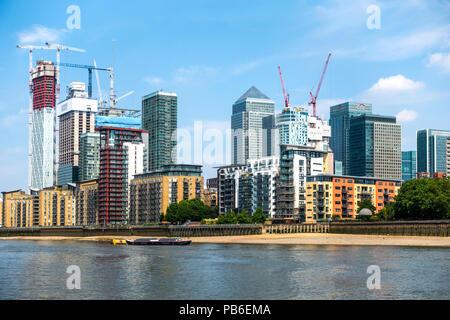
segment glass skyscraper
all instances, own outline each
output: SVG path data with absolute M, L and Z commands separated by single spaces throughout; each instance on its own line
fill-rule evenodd
M 416 162 L 416 151 L 403 151 L 402 154 L 402 182 L 416 178 L 417 169 Z
M 173 164 L 176 162 L 177 130 L 177 94 L 168 92 L 157 91 L 142 98 L 142 129 L 149 131 L 148 140 L 148 149 L 146 157 L 149 164 L 145 166 L 150 171 L 161 169 L 165 165 Z
M 279 133 L 279 144 L 306 146 L 308 142 L 308 113 L 306 110 L 294 107 L 290 107 L 288 108 L 284 108 L 283 110 L 277 117 L 276 127 Z
M 270 128 L 265 127 L 265 123 L 268 127 L 272 121 L 263 121 L 264 118 L 274 116 L 274 102 L 268 97 L 255 87 L 252 87 L 233 104 L 233 110 L 231 119 L 232 139 L 232 164 L 246 164 L 248 160 L 257 159 L 269 155 L 267 144 L 268 139 L 267 135 Z
M 447 140 L 450 136 L 450 131 L 446 130 L 425 129 L 417 131 L 417 172 L 426 172 L 431 174 L 439 172 L 450 174 L 447 167 Z
M 330 107 L 330 118 L 329 123 L 331 127 L 331 131 L 330 146 L 334 155 L 335 161 L 340 161 L 342 164 L 343 174 L 348 175 L 349 171 L 350 152 L 349 151 L 349 140 L 350 120 L 363 114 L 372 114 L 372 105 L 367 103 L 350 102 L 346 102 L 341 104 Z

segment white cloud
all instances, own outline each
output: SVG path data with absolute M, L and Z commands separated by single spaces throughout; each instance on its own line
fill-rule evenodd
M 450 53 L 434 53 L 429 56 L 428 68 L 429 67 L 435 67 L 439 68 L 444 72 L 450 73 Z
M 34 25 L 31 29 L 19 33 L 18 35 L 20 43 L 27 43 L 36 42 L 40 43 L 51 42 L 58 42 L 62 37 L 63 33 L 68 31 L 64 29 L 60 30 L 48 28 L 44 26 L 40 25 Z
M 422 82 L 411 80 L 400 74 L 399 75 L 387 77 L 388 78 L 380 78 L 368 91 L 375 94 L 378 93 L 388 92 L 403 91 L 407 91 L 419 89 L 424 88 L 425 84 Z
M 404 109 L 401 111 L 396 115 L 397 119 L 398 122 L 402 123 L 414 121 L 418 116 L 418 113 L 416 112 L 417 111 Z

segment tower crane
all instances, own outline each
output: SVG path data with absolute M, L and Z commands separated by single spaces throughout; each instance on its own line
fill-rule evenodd
M 44 43 L 46 44 L 48 48 L 56 50 L 57 57 L 56 66 L 56 89 L 57 87 L 56 94 L 56 104 L 58 104 L 59 100 L 60 85 L 59 80 L 60 60 L 60 51 L 63 50 L 80 52 L 85 53 L 83 52 L 87 52 L 83 49 L 65 46 L 58 44 L 53 44 L 48 42 Z
M 316 117 L 316 105 L 317 97 L 319 93 L 324 76 L 327 69 L 327 68 L 331 54 L 332 53 L 329 53 L 319 82 L 317 90 L 315 95 L 313 96 L 312 92 L 310 92 L 310 95 L 312 99 L 308 104 L 311 105 L 312 103 L 313 107 L 313 116 Z
M 281 81 L 282 88 L 284 97 L 285 104 L 285 108 L 289 108 L 289 101 L 290 97 L 289 94 L 286 94 L 285 87 L 284 88 L 284 83 L 280 66 L 278 66 L 279 73 Z
M 91 98 L 92 96 L 92 70 L 96 70 L 105 71 L 111 72 L 111 68 L 102 68 L 95 66 L 88 65 L 84 65 L 69 63 L 60 63 L 60 66 L 66 67 L 79 68 L 83 68 L 88 70 L 88 97 Z M 98 98 L 102 99 L 102 96 Z M 97 76 L 98 78 L 98 73 Z

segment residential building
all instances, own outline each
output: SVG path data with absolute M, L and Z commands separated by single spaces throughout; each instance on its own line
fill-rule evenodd
M 308 141 L 307 145 L 315 149 L 329 153 L 333 152 L 330 148 L 331 128 L 328 124 L 326 120 L 323 120 L 318 117 L 308 116 L 308 122 L 307 135 Z
M 80 139 L 83 134 L 88 133 L 94 134 L 95 128 L 95 116 L 98 110 L 98 102 L 94 99 L 88 99 L 88 94 L 85 89 L 85 84 L 81 82 L 72 82 L 69 86 L 69 91 L 66 100 L 59 103 L 56 109 L 57 117 L 57 125 L 56 150 L 58 167 L 57 172 L 58 179 L 57 180 L 58 185 L 64 185 L 79 181 L 79 176 L 80 156 L 81 152 L 80 147 Z
M 213 189 L 205 188 L 207 189 L 203 189 L 201 193 L 201 199 L 205 205 L 209 206 L 210 207 L 216 207 L 217 205 L 217 189 Z
M 350 120 L 355 117 L 365 114 L 372 114 L 372 105 L 367 103 L 350 102 L 346 102 L 330 107 L 330 118 L 329 122 L 331 129 L 330 146 L 334 155 L 335 160 L 342 162 L 343 172 L 344 174 L 348 174 L 349 170 L 350 156 L 350 149 L 349 145 L 350 133 Z
M 87 132 L 80 135 L 80 142 L 79 165 L 79 181 L 84 181 L 89 180 L 98 179 L 99 175 L 100 157 L 100 132 Z
M 359 202 L 366 200 L 370 200 L 375 207 L 377 212 L 383 209 L 386 204 L 393 201 L 396 194 L 397 194 L 401 184 L 400 180 L 379 179 L 371 177 L 363 177 L 332 175 L 316 175 L 307 177 L 306 190 L 306 222 L 329 221 L 335 214 L 342 218 L 348 218 L 352 219 L 356 218 Z
M 71 191 L 58 188 L 47 188 L 30 195 L 25 194 L 25 192 L 18 190 L 7 192 L 3 192 L 4 206 L 4 227 L 10 227 L 57 226 L 70 226 L 75 225 L 75 200 Z
M 149 132 L 148 139 L 148 149 L 146 158 L 148 162 L 146 168 L 150 171 L 158 170 L 165 165 L 173 164 L 176 162 L 177 130 L 177 94 L 175 93 L 161 91 L 157 91 L 142 97 L 142 128 Z
M 401 172 L 401 125 L 396 123 L 396 117 L 369 114 L 365 114 L 350 119 L 350 127 L 349 132 L 350 136 L 348 140 L 350 153 L 348 159 L 351 161 L 347 163 L 347 171 L 349 175 L 373 177 L 385 179 L 401 180 L 402 175 Z
M 88 180 L 76 183 L 76 187 L 74 192 L 76 200 L 76 225 L 96 225 L 99 223 L 98 210 L 98 179 Z
M 417 131 L 417 172 L 427 172 L 431 174 L 438 172 L 449 174 L 448 167 L 448 146 L 450 135 L 450 130 L 423 129 Z
M 271 133 L 272 121 L 266 122 L 262 120 L 266 117 L 274 117 L 274 102 L 268 97 L 255 87 L 251 87 L 248 91 L 241 96 L 233 105 L 232 109 L 231 126 L 232 131 L 231 144 L 232 162 L 234 165 L 241 164 L 246 164 L 248 160 L 257 159 L 267 155 L 271 152 L 272 147 L 267 145 L 268 143 L 272 144 L 271 139 L 266 135 Z
M 240 177 L 245 168 L 245 165 L 230 165 L 228 166 L 218 167 L 217 171 L 218 183 L 218 200 L 219 214 L 224 214 L 229 211 L 238 211 L 240 207 L 239 200 L 239 185 Z
M 143 168 L 143 157 L 137 159 L 129 158 L 136 153 L 129 150 L 131 142 L 137 144 L 142 143 L 146 137 L 146 131 L 140 129 L 140 124 L 137 118 L 129 117 L 96 116 L 96 129 L 100 134 L 100 156 L 99 179 L 98 195 L 99 211 L 99 224 L 103 225 L 108 224 L 118 224 L 127 223 L 128 219 L 128 200 L 129 196 L 128 187 L 128 183 L 132 178 L 129 169 Z M 142 160 L 142 164 L 138 163 Z
M 276 126 L 279 136 L 279 143 L 286 145 L 293 145 L 306 146 L 308 143 L 308 111 L 300 107 L 289 107 L 284 109 L 277 117 Z
M 271 156 L 253 160 L 249 160 L 246 169 L 245 169 L 250 177 L 250 193 L 249 198 L 251 201 L 250 209 L 247 211 L 252 215 L 258 207 L 262 207 L 263 213 L 266 217 L 274 217 L 276 213 L 276 186 L 280 165 L 280 159 L 276 156 Z
M 136 175 L 130 184 L 130 224 L 142 224 L 155 222 L 159 222 L 161 215 L 165 215 L 170 204 L 174 203 L 178 203 L 183 200 L 200 199 L 203 188 L 202 166 L 198 165 L 176 164 L 162 166 L 161 169 Z
M 207 189 L 212 189 L 217 191 L 218 187 L 218 178 L 216 177 L 214 178 L 210 178 L 206 180 L 206 185 Z
M 416 151 L 403 151 L 402 154 L 402 182 L 403 182 L 416 178 L 417 173 L 416 158 Z
M 29 174 L 29 180 L 30 190 L 40 190 L 54 185 L 54 133 L 55 111 L 56 73 L 56 69 L 53 62 L 45 61 L 38 61 L 36 67 L 31 70 L 33 103 L 32 118 L 32 126 L 30 140 L 31 166 Z
M 307 146 L 296 146 L 280 145 L 280 168 L 279 175 L 276 187 L 276 211 L 275 218 L 280 219 L 293 219 L 299 221 L 305 221 L 306 217 L 306 202 L 305 204 L 306 177 L 325 173 L 329 173 L 330 168 L 328 166 L 329 161 L 327 153 Z

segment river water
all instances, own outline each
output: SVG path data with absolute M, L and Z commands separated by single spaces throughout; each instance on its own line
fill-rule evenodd
M 106 243 L 71 241 L 35 241 L 14 240 L 0 242 L 0 299 L 247 299 L 450 299 L 450 249 L 442 248 L 351 246 L 207 244 L 194 244 L 184 247 L 116 246 Z M 368 290 L 367 285 L 367 267 L 377 265 L 380 269 L 380 289 Z M 79 266 L 81 289 L 68 290 L 66 282 L 71 275 L 65 272 L 70 265 Z

